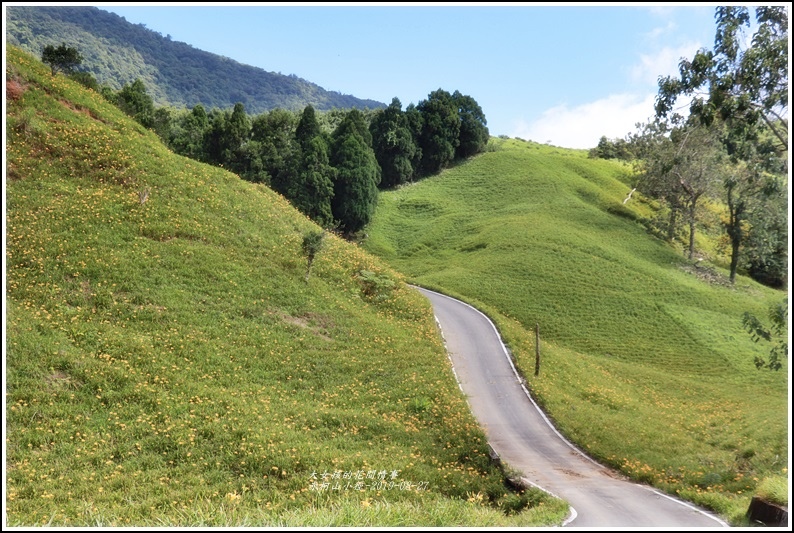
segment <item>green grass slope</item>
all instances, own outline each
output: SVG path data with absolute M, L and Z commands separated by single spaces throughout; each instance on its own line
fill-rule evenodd
M 742 314 L 747 310 L 765 317 L 769 305 L 787 296 L 739 276 L 734 287 L 717 282 L 727 277 L 718 267 L 696 267 L 673 249 L 651 236 L 641 222 L 654 212 L 636 193 L 627 204 L 626 169 L 614 162 L 587 159 L 586 153 L 512 140 L 491 139 L 495 149 L 432 178 L 382 195 L 364 247 L 385 259 L 414 282 L 459 297 L 483 309 L 497 322 L 533 391 L 563 432 L 595 457 L 633 477 L 719 511 L 735 523 L 740 523 L 756 484 L 766 476 L 788 476 L 788 367 L 779 372 L 757 371 L 753 364 L 754 355 L 767 352 L 770 345 L 755 345 L 741 327 Z M 538 323 L 541 334 L 541 372 L 535 377 L 534 329 Z
M 32 57 L 11 46 L 7 50 L 6 243 L 6 525 L 181 526 L 423 525 L 510 526 L 559 524 L 568 506 L 533 489 L 518 495 L 505 487 L 503 476 L 490 462 L 487 445 L 454 379 L 428 303 L 380 260 L 331 235 L 316 259 L 308 282 L 304 281 L 306 261 L 301 252 L 302 235 L 317 227 L 271 190 L 243 181 L 228 172 L 173 155 L 156 138 L 95 94 L 50 71 Z

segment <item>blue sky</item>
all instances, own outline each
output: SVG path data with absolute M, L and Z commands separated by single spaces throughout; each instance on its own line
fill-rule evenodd
M 602 136 L 621 138 L 652 116 L 658 76 L 676 74 L 680 57 L 692 57 L 697 48 L 712 48 L 715 30 L 714 4 L 565 4 L 513 3 L 445 4 L 417 3 L 337 4 L 258 3 L 188 4 L 100 4 L 96 6 L 195 47 L 273 72 L 297 75 L 326 89 L 388 103 L 396 96 L 404 106 L 421 101 L 438 88 L 472 96 L 484 110 L 491 135 L 506 135 L 569 148 L 592 148 Z

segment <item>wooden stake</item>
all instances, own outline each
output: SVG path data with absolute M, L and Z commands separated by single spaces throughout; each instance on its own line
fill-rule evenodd
M 536 348 L 535 371 L 534 375 L 537 377 L 539 375 L 540 367 L 540 351 L 539 328 L 539 324 L 536 323 L 535 331 L 536 343 Z

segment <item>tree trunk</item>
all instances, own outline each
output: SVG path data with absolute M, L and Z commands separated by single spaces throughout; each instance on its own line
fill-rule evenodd
M 730 239 L 731 247 L 730 275 L 729 277 L 731 284 L 735 283 L 735 279 L 739 261 L 740 246 L 742 241 L 741 218 L 743 211 L 743 207 L 742 202 L 736 202 L 733 196 L 734 188 L 735 184 L 727 184 L 727 200 L 729 212 L 729 221 L 726 229 Z
M 690 200 L 689 211 L 689 258 L 691 260 L 693 259 L 695 248 L 696 217 L 697 204 L 699 197 L 694 195 Z
M 731 284 L 734 284 L 735 282 L 736 273 L 738 268 L 739 257 L 740 239 L 737 239 L 731 236 L 731 251 L 730 274 L 729 279 Z
M 671 209 L 668 227 L 667 241 L 672 242 L 674 238 L 677 219 L 677 207 L 671 205 Z

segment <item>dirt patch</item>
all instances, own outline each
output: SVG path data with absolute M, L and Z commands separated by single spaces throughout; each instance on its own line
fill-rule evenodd
M 609 477 L 620 480 L 628 480 L 629 478 L 617 471 L 607 467 L 603 469 L 603 473 Z
M 8 101 L 15 101 L 20 99 L 24 93 L 27 88 L 21 84 L 17 80 L 11 79 L 7 79 L 6 88 L 6 93 Z
M 714 285 L 730 287 L 732 286 L 728 277 L 725 276 L 720 273 L 714 268 L 706 265 L 696 264 L 686 265 L 681 267 L 681 270 L 695 276 L 702 281 Z
M 22 175 L 18 172 L 17 167 L 12 161 L 8 161 L 6 167 L 6 176 L 7 180 L 12 181 L 16 181 L 22 178 Z
M 66 100 L 59 100 L 60 103 L 69 109 L 78 113 L 80 113 L 90 118 L 106 124 L 108 123 L 96 115 L 88 108 L 78 105 Z
M 274 313 L 283 321 L 287 323 L 309 331 L 318 337 L 330 342 L 334 340 L 328 334 L 328 330 L 333 326 L 333 322 L 326 316 L 314 313 L 305 313 L 299 316 L 293 316 L 283 312 L 278 311 Z
M 76 389 L 76 385 L 73 379 L 67 374 L 61 371 L 56 370 L 51 374 L 45 377 L 44 380 L 48 388 L 53 389 L 61 389 L 70 387 L 74 386 Z
M 584 476 L 572 470 L 563 468 L 559 468 L 561 469 L 554 469 L 559 472 L 560 472 L 565 475 L 571 477 L 580 478 L 584 477 Z

